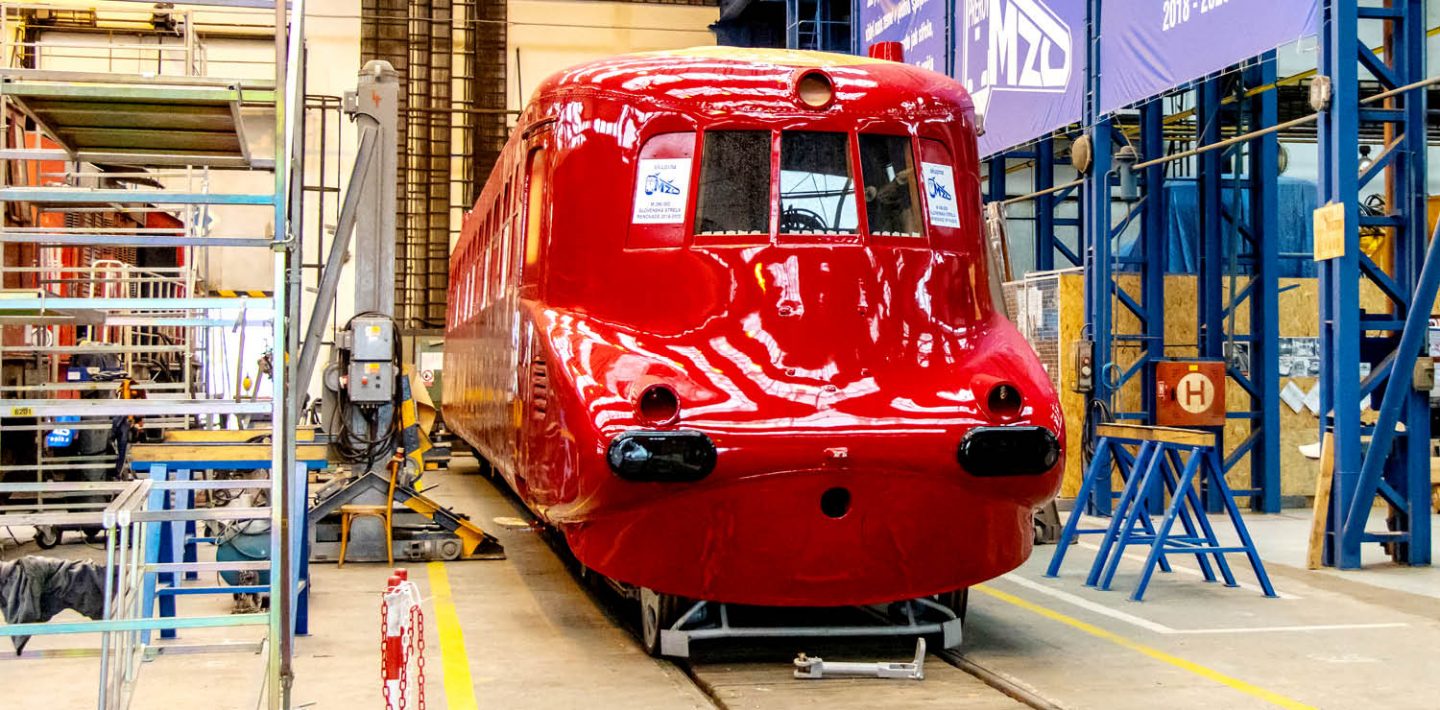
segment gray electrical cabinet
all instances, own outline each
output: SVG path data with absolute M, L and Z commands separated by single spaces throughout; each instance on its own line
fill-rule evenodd
M 392 401 L 394 394 L 395 372 L 394 364 L 387 362 L 358 362 L 352 361 L 349 367 L 348 378 L 348 387 L 350 398 L 355 403 L 382 403 Z
M 394 396 L 395 375 L 394 356 L 395 335 L 393 321 L 382 316 L 360 316 L 352 320 L 349 333 L 350 363 L 348 370 L 348 389 L 351 400 L 358 403 L 382 403 L 391 401 Z
M 394 325 L 390 319 L 383 317 L 362 316 L 354 319 L 351 323 L 352 341 L 351 356 L 352 361 L 377 361 L 390 362 L 394 360 Z

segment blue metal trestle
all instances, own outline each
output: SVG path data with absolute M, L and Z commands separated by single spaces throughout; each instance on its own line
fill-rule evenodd
M 1238 586 L 1225 555 L 1245 554 L 1266 596 L 1277 596 L 1225 480 L 1216 437 L 1212 432 L 1131 425 L 1103 425 L 1097 428 L 1097 452 L 1088 468 L 1077 501 L 1063 529 L 1046 575 L 1057 576 L 1070 543 L 1081 534 L 1100 534 L 1100 548 L 1088 573 L 1086 585 L 1109 591 L 1121 558 L 1129 546 L 1141 545 L 1150 548 L 1131 599 L 1141 601 L 1156 567 L 1169 572 L 1168 555 L 1193 554 L 1206 581 L 1217 582 L 1216 569 L 1227 586 Z M 1108 483 L 1113 472 L 1109 462 L 1113 460 L 1125 483 L 1106 528 L 1079 529 L 1078 523 L 1084 511 L 1083 501 L 1099 489 L 1098 482 Z M 1238 539 L 1238 544 L 1221 543 L 1199 494 L 1202 488 L 1220 500 Z M 1158 527 L 1150 519 L 1145 501 L 1163 495 L 1170 497 Z M 1138 447 L 1132 456 L 1126 446 Z M 1178 522 L 1183 533 L 1174 530 Z

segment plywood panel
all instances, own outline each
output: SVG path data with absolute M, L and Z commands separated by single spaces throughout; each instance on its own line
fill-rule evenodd
M 1074 379 L 1068 358 L 1068 346 L 1081 336 L 1084 320 L 1083 277 L 1078 273 L 1061 275 L 1060 323 L 1062 336 L 1061 401 L 1067 418 L 1066 470 L 1061 497 L 1074 497 L 1080 486 L 1085 398 L 1071 391 Z M 1283 496 L 1312 496 L 1320 462 L 1303 457 L 1298 447 L 1319 441 L 1319 419 L 1305 408 L 1297 413 L 1282 404 L 1280 408 L 1280 435 L 1281 487 Z M 1190 275 L 1168 275 L 1165 281 L 1165 355 L 1173 358 L 1196 357 L 1197 332 L 1196 276 Z M 1318 286 L 1315 279 L 1289 278 L 1280 280 L 1280 338 L 1318 337 Z M 1137 343 L 1118 342 L 1112 355 L 1116 372 L 1134 364 L 1140 352 Z M 1116 393 L 1117 408 L 1130 411 L 1139 407 L 1140 381 L 1138 376 Z M 1231 420 L 1224 429 L 1227 454 L 1247 438 L 1251 424 L 1244 420 Z M 1139 333 L 1139 321 L 1117 300 L 1113 302 L 1117 333 Z M 1377 290 L 1366 284 L 1361 293 L 1362 305 L 1373 312 L 1384 310 L 1387 302 Z M 1231 412 L 1248 407 L 1246 392 L 1232 381 L 1225 394 Z M 1243 459 L 1231 472 L 1228 481 L 1237 488 L 1250 488 L 1249 461 Z M 1235 334 L 1248 334 L 1249 315 L 1248 302 L 1236 309 L 1233 321 Z M 1138 302 L 1140 281 L 1137 275 L 1122 275 L 1119 285 Z M 1281 386 L 1292 380 L 1305 392 L 1317 385 L 1314 377 L 1281 378 Z M 1247 280 L 1238 278 L 1233 284 L 1236 289 L 1244 289 Z M 1227 278 L 1223 287 L 1228 295 L 1232 282 Z M 1097 365 L 1104 362 L 1105 355 L 1097 352 Z

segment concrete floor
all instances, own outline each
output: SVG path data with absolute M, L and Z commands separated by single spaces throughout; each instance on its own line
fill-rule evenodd
M 1143 604 L 1127 600 L 1139 567 L 1138 558 L 1122 565 L 1112 592 L 1082 586 L 1093 550 L 1088 542 L 1072 548 L 1060 579 L 1042 577 L 1054 547 L 1041 547 L 1021 569 L 976 589 L 971 596 L 964 651 L 967 658 L 1066 708 L 1227 707 L 1438 708 L 1440 700 L 1440 569 L 1394 567 L 1377 548 L 1374 564 L 1359 572 L 1303 571 L 1308 510 L 1247 519 L 1282 598 L 1264 599 L 1243 561 L 1233 566 L 1244 587 L 1232 589 L 1202 582 L 1192 563 L 1176 559 L 1177 573 L 1156 576 Z M 1012 708 L 1020 705 L 932 655 L 924 682 L 865 680 L 796 681 L 790 677 L 790 660 L 798 649 L 834 660 L 904 659 L 912 653 L 912 640 L 729 642 L 697 647 L 697 659 L 685 666 L 651 659 L 642 653 L 626 628 L 634 608 L 581 585 L 513 503 L 463 462 L 451 472 L 431 476 L 436 498 L 469 514 L 502 540 L 510 559 L 412 566 L 412 576 L 425 595 L 428 706 L 442 708 L 866 708 Z M 379 679 L 379 595 L 389 571 L 380 564 L 314 567 L 311 634 L 297 643 L 295 707 L 354 709 L 383 707 Z M 201 655 L 161 655 L 142 669 L 134 708 L 254 708 L 263 660 L 252 651 Z M 0 709 L 93 708 L 97 662 L 94 658 L 15 658 L 6 652 L 0 662 Z M 181 642 L 254 643 L 257 634 L 232 630 L 182 633 Z M 85 637 L 45 637 L 32 640 L 31 651 L 94 645 Z M 224 613 L 229 599 L 185 598 L 184 613 Z M 69 557 L 94 553 L 78 543 L 52 551 Z M 37 551 L 28 544 L 2 550 L 6 559 Z

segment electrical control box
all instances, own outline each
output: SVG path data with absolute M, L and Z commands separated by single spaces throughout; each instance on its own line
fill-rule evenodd
M 351 323 L 351 361 L 375 361 L 392 362 L 394 358 L 394 324 L 390 319 L 383 317 L 362 316 L 354 319 Z
M 348 373 L 348 391 L 350 399 L 357 403 L 388 403 L 394 398 L 395 372 L 394 364 L 387 362 L 359 362 L 351 361 Z
M 1225 363 L 1221 361 L 1160 361 L 1156 363 L 1156 421 L 1159 426 L 1192 427 L 1215 427 L 1224 425 L 1226 417 L 1225 382 L 1227 377 Z
M 1071 346 L 1072 374 L 1073 372 L 1072 391 L 1079 393 L 1088 393 L 1094 391 L 1094 342 L 1085 338 L 1073 342 Z

